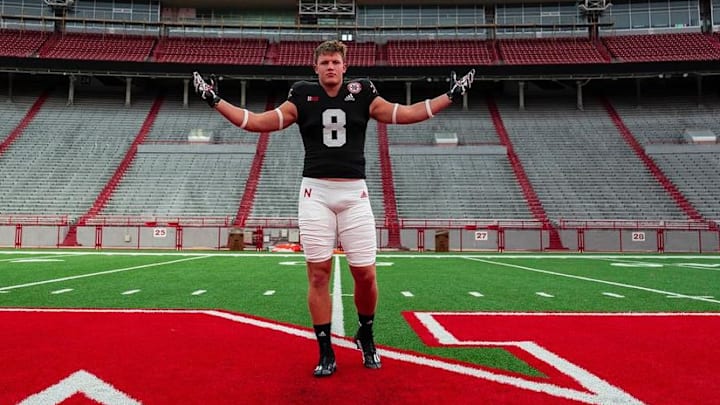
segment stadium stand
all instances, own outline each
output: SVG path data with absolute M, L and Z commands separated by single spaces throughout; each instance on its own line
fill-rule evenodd
M 38 52 L 38 56 L 44 58 L 120 61 L 145 61 L 149 56 L 156 40 L 152 37 L 129 35 L 112 34 L 66 33 L 51 35 Z
M 525 111 L 520 111 L 506 100 L 500 100 L 498 104 L 507 130 L 517 153 L 550 219 L 688 219 L 648 171 L 623 139 L 603 108 L 596 100 L 586 100 L 584 112 L 577 109 L 564 99 L 550 100 L 539 100 Z
M 720 201 L 718 197 L 718 186 L 720 182 L 720 154 L 715 150 L 704 152 L 700 149 L 690 150 L 674 147 L 666 153 L 655 153 L 651 156 L 658 165 L 683 194 L 706 219 L 720 221 Z
M 613 56 L 622 62 L 648 62 L 716 60 L 720 59 L 720 43 L 711 36 L 698 33 L 669 33 L 661 34 L 627 35 L 602 37 L 602 41 Z
M 388 125 L 388 135 L 390 145 L 435 145 L 437 137 L 448 136 L 456 136 L 458 145 L 489 144 L 495 144 L 499 143 L 486 106 L 483 102 L 471 101 L 468 110 L 464 110 L 461 105 L 454 105 L 443 111 L 432 119 L 411 125 Z M 397 95 L 388 94 L 388 100 L 404 103 Z
M 499 54 L 504 63 L 512 65 L 557 64 L 581 64 L 604 63 L 610 62 L 601 53 L 594 43 L 586 38 L 541 38 L 539 39 L 515 39 L 498 41 Z
M 256 134 L 240 130 L 227 120 L 218 119 L 218 113 L 214 110 L 209 108 L 205 102 L 194 97 L 190 98 L 188 107 L 183 107 L 180 99 L 176 97 L 164 103 L 156 119 L 155 124 L 149 132 L 146 142 L 151 143 L 187 143 L 189 136 L 194 134 L 208 137 L 207 143 L 242 143 L 255 144 L 258 138 Z M 263 94 L 250 92 L 246 107 L 253 111 L 264 111 L 264 103 L 260 98 Z
M 90 97 L 76 98 L 74 106 L 66 106 L 64 97 L 53 93 L 24 131 L 5 152 L 0 160 L 2 203 L 4 212 L 44 215 L 69 215 L 72 219 L 85 212 L 116 170 L 144 119 L 151 105 L 151 99 L 139 96 L 131 107 L 124 107 L 119 97 L 96 93 Z
M 391 148 L 398 211 L 401 218 L 408 219 L 445 219 L 454 218 L 483 219 L 487 218 L 504 219 L 528 219 L 532 218 L 502 147 L 496 146 L 494 153 L 489 153 L 485 148 L 472 146 L 458 147 L 399 146 Z
M 50 33 L 42 31 L 10 30 L 0 30 L 0 56 L 21 57 L 32 57 L 47 39 Z
M 495 63 L 497 56 L 491 42 L 478 40 L 391 40 L 386 43 L 387 61 L 390 66 L 424 66 L 433 65 L 437 66 L 476 65 L 489 65 Z
M 641 98 L 641 105 L 637 104 L 636 98 L 622 97 L 611 97 L 612 103 L 616 108 L 623 121 L 633 133 L 639 142 L 645 145 L 655 143 L 683 143 L 683 132 L 687 129 L 705 128 L 713 130 L 716 134 L 720 134 L 720 123 L 717 119 L 720 114 L 720 98 L 708 94 L 702 98 L 706 101 L 699 107 L 697 96 L 678 94 L 672 95 L 655 95 Z
M 231 216 L 235 214 L 244 186 L 244 181 L 254 156 L 254 148 L 223 145 L 142 145 L 132 164 L 108 202 L 101 214 L 110 215 L 151 217 L 155 216 L 184 217 L 189 216 L 198 217 Z
M 166 62 L 216 64 L 257 65 L 263 64 L 268 46 L 268 39 L 210 38 L 182 37 L 167 37 L 159 40 L 154 52 L 155 62 Z

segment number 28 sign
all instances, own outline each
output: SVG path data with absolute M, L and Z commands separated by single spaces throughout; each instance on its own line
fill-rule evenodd
M 646 236 L 645 232 L 632 232 L 632 241 L 635 242 L 643 242 L 646 240 Z

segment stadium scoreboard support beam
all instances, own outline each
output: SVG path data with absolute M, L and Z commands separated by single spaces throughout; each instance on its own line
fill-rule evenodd
M 606 10 L 612 6 L 612 3 L 608 0 L 578 0 L 578 8 L 582 14 L 586 16 L 589 24 L 589 35 L 592 40 L 595 40 L 599 38 L 599 18 Z

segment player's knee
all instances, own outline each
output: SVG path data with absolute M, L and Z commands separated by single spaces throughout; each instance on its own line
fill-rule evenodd
M 353 276 L 354 280 L 357 285 L 365 285 L 370 286 L 376 283 L 376 272 L 374 264 L 373 265 L 361 266 L 351 266 L 351 272 Z
M 331 270 L 330 261 L 325 262 L 313 263 L 308 263 L 308 280 L 311 288 L 318 289 L 326 288 L 329 284 Z

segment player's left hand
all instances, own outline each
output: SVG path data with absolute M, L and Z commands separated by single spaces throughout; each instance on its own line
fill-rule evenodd
M 201 98 L 207 102 L 210 107 L 215 107 L 221 100 L 218 94 L 218 85 L 213 75 L 209 80 L 210 82 L 208 84 L 198 72 L 193 72 L 193 83 L 195 91 Z
M 455 101 L 465 94 L 467 90 L 471 87 L 473 80 L 474 82 L 475 69 L 471 69 L 468 73 L 458 80 L 454 71 L 451 74 L 451 89 L 446 93 L 450 100 Z

